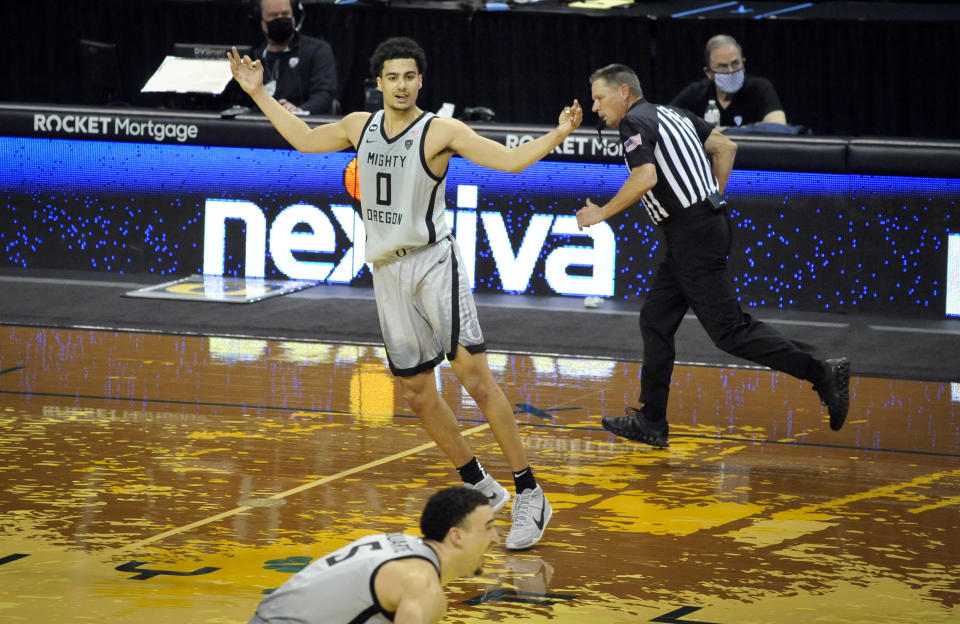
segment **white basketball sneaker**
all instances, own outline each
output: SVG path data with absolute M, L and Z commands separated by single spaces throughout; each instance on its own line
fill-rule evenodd
M 535 489 L 528 489 L 517 495 L 511 511 L 512 525 L 505 542 L 506 548 L 512 550 L 525 549 L 531 547 L 539 541 L 552 515 L 552 509 L 541 488 L 538 484 Z
M 488 497 L 493 512 L 496 512 L 505 506 L 511 498 L 511 494 L 495 480 L 492 476 L 488 474 L 476 485 L 468 484 L 463 485 L 474 488 L 480 491 Z

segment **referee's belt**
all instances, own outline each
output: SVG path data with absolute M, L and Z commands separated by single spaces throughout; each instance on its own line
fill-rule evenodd
M 718 212 L 724 210 L 727 204 L 726 200 L 717 193 L 711 193 L 702 203 L 709 205 L 714 211 Z
M 707 198 L 682 209 L 671 215 L 663 222 L 664 225 L 670 222 L 676 217 L 682 217 L 685 219 L 693 217 L 706 216 L 722 212 L 725 212 L 727 203 L 718 193 L 712 193 Z
M 683 212 L 689 214 L 699 213 L 697 214 L 708 213 L 722 212 L 725 210 L 727 203 L 718 193 L 711 193 L 707 198 L 684 209 Z

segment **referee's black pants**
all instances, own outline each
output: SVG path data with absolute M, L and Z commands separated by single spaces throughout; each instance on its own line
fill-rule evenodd
M 701 202 L 670 218 L 662 227 L 666 240 L 666 255 L 658 267 L 640 314 L 640 324 L 643 343 L 643 358 L 640 402 L 654 414 L 665 414 L 675 359 L 674 336 L 687 310 L 691 308 L 716 346 L 734 355 L 802 379 L 806 379 L 813 360 L 806 345 L 789 340 L 769 326 L 752 318 L 742 310 L 728 274 L 727 261 L 731 243 L 732 225 L 725 211 L 717 211 L 707 202 Z

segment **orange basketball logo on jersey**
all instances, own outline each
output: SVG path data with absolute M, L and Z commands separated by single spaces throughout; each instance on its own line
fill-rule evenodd
M 346 190 L 351 197 L 358 201 L 360 200 L 360 192 L 358 172 L 358 164 L 355 156 L 348 164 L 343 173 L 343 182 Z

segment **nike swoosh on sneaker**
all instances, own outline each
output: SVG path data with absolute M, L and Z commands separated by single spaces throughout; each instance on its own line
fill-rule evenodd
M 533 520 L 538 529 L 538 530 L 542 531 L 544 526 L 545 509 L 546 505 L 544 504 L 541 508 L 541 512 L 539 521 L 535 519 Z
M 497 494 L 495 493 L 493 494 L 489 494 L 488 497 L 491 501 L 496 499 L 497 498 Z

